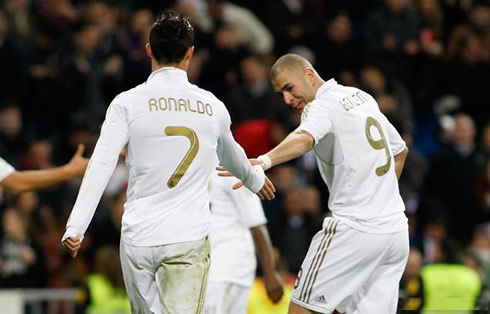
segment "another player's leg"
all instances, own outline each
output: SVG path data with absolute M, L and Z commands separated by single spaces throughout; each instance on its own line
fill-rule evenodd
M 247 287 L 229 282 L 219 281 L 209 281 L 207 286 L 205 308 L 204 314 L 246 314 L 250 291 L 250 287 Z
M 120 248 L 120 256 L 126 290 L 131 304 L 131 309 L 132 313 L 160 313 L 160 306 L 158 294 L 158 290 L 156 285 L 154 267 L 151 262 L 151 247 L 138 247 L 130 246 L 121 241 Z
M 179 243 L 162 246 L 160 255 L 157 251 L 158 256 L 162 256 L 162 261 L 157 271 L 156 277 L 160 298 L 161 305 L 164 313 L 182 314 L 193 313 L 199 314 L 204 312 L 204 301 L 206 292 L 207 278 L 210 262 L 210 253 L 209 240 L 207 238 L 196 241 Z

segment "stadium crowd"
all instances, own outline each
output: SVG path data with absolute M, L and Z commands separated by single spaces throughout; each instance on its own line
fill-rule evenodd
M 272 89 L 269 80 L 269 70 L 276 57 L 292 51 L 308 59 L 324 78 L 334 78 L 343 84 L 358 87 L 374 95 L 382 111 L 402 135 L 410 150 L 400 182 L 400 189 L 409 219 L 411 251 L 408 267 L 401 284 L 401 297 L 423 299 L 423 289 L 430 278 L 423 269 L 434 263 L 454 262 L 477 271 L 481 283 L 480 300 L 488 300 L 490 281 L 490 103 L 488 95 L 490 48 L 490 4 L 484 0 L 371 0 L 367 1 L 313 0 L 243 1 L 202 0 L 150 1 L 111 0 L 101 1 L 69 0 L 0 0 L 0 156 L 19 170 L 50 168 L 68 161 L 80 143 L 85 144 L 88 158 L 93 148 L 108 105 L 117 94 L 144 82 L 150 73 L 150 64 L 144 49 L 152 23 L 158 12 L 169 7 L 189 17 L 196 31 L 195 52 L 188 74 L 190 81 L 212 92 L 225 103 L 232 117 L 234 135 L 251 158 L 267 152 L 299 124 L 300 114 L 294 113 Z M 87 274 L 105 271 L 115 285 L 124 290 L 121 276 L 109 261 L 118 247 L 127 179 L 123 153 L 83 243 L 81 258 L 73 260 L 63 250 L 60 240 L 81 180 L 74 180 L 43 191 L 16 194 L 0 191 L 1 232 L 0 237 L 0 288 L 71 287 L 87 285 Z M 270 176 L 277 189 L 276 200 L 263 203 L 273 244 L 278 250 L 284 266 L 292 278 L 298 272 L 312 237 L 320 229 L 323 218 L 328 214 L 328 192 L 316 168 L 314 155 L 309 153 L 293 162 L 271 169 Z M 399 304 L 402 309 L 419 309 L 423 304 L 407 299 Z

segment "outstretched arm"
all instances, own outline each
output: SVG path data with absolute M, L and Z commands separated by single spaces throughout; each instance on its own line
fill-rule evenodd
M 314 144 L 314 140 L 313 136 L 309 133 L 303 130 L 299 130 L 291 133 L 278 145 L 269 152 L 260 158 L 265 164 L 265 170 L 276 165 L 281 164 L 290 160 L 298 157 L 302 155 L 308 151 L 312 148 Z
M 112 174 L 118 160 L 120 152 L 129 139 L 128 124 L 128 110 L 117 99 L 111 105 L 101 130 L 101 133 L 96 145 L 82 183 L 75 203 L 67 223 L 65 233 L 62 238 L 62 243 L 72 256 L 76 257 L 79 248 L 84 236 L 86 230 L 91 221 L 101 197 Z
M 76 152 L 70 161 L 66 164 L 57 168 L 42 170 L 20 171 L 15 171 L 0 182 L 1 186 L 14 193 L 18 193 L 30 190 L 34 190 L 44 188 L 56 184 L 74 177 L 83 175 L 89 160 L 83 157 L 84 147 L 81 143 L 79 145 Z
M 268 232 L 264 225 L 260 225 L 255 227 L 250 228 L 255 244 L 259 259 L 264 275 L 264 282 L 267 293 L 270 300 L 275 303 L 279 302 L 283 294 L 283 282 L 276 270 L 276 265 L 273 254 L 273 249 L 270 240 Z

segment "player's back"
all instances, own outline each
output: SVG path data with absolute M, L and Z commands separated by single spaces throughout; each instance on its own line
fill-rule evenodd
M 122 231 L 124 239 L 127 243 L 135 245 L 155 245 L 196 240 L 204 237 L 208 232 L 210 220 L 207 189 L 208 178 L 215 165 L 217 143 L 219 136 L 219 129 L 227 112 L 223 104 L 210 93 L 189 83 L 184 71 L 172 68 L 166 68 L 153 72 L 147 82 L 120 95 L 114 102 L 121 102 L 127 109 L 129 137 L 126 162 L 129 169 L 128 201 L 125 206 Z
M 398 154 L 405 147 L 403 141 L 386 118 L 379 110 L 377 103 L 370 95 L 356 88 L 343 86 L 331 80 L 324 84 L 317 97 L 306 109 L 305 115 L 323 115 L 324 123 L 331 124 L 329 133 L 320 140 L 314 148 L 322 177 L 328 186 L 330 194 L 329 207 L 337 218 L 343 218 L 355 228 L 371 232 L 396 232 L 407 228 L 404 205 L 399 193 L 395 169 L 394 154 Z

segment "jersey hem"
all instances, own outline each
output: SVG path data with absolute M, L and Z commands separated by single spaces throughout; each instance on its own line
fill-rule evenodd
M 147 242 L 136 242 L 128 241 L 128 239 L 125 239 L 124 235 L 121 236 L 121 241 L 122 241 L 126 244 L 137 247 L 149 247 L 158 246 L 188 242 L 196 241 L 201 240 L 205 238 L 210 234 L 206 233 L 201 235 L 192 237 L 178 239 L 178 240 L 159 241 L 151 242 L 153 241 Z

